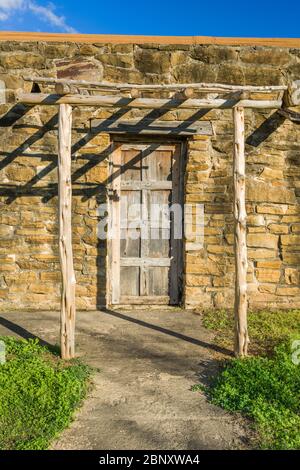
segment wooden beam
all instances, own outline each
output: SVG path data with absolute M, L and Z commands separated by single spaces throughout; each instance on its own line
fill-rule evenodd
M 226 99 L 186 99 L 184 100 L 172 98 L 168 99 L 142 98 L 133 99 L 128 97 L 109 95 L 85 95 L 75 94 L 63 95 L 36 93 L 18 93 L 16 97 L 17 102 L 29 105 L 49 105 L 68 104 L 76 106 L 95 106 L 123 108 L 121 107 L 151 109 L 173 109 L 177 108 L 184 109 L 229 109 L 237 105 L 247 108 L 272 109 L 279 109 L 282 105 L 282 100 L 238 100 L 234 98 Z
M 59 211 L 59 249 L 62 278 L 61 307 L 60 323 L 61 329 L 61 354 L 63 359 L 72 359 L 75 355 L 75 276 L 73 264 L 72 239 L 71 209 L 72 197 L 71 168 L 71 140 L 72 118 L 72 107 L 68 104 L 60 104 L 59 110 L 58 149 L 58 189 Z
M 131 98 L 136 99 L 136 98 L 140 98 L 141 96 L 141 91 L 138 89 L 134 88 L 133 87 L 130 91 Z
M 299 106 L 300 104 L 300 80 L 296 80 L 291 83 L 290 84 L 284 95 L 284 101 L 286 106 Z
M 68 84 L 62 83 L 61 84 L 60 82 L 55 84 L 55 92 L 62 95 L 70 93 L 70 86 Z
M 287 119 L 291 120 L 291 121 L 299 124 L 300 122 L 300 113 L 296 112 L 293 111 L 289 109 L 284 108 L 279 110 L 278 109 L 278 113 Z
M 119 134 L 132 134 L 137 135 L 141 134 L 162 135 L 187 135 L 191 136 L 196 134 L 213 136 L 213 129 L 210 121 L 196 121 L 194 122 L 189 120 L 183 121 L 167 121 L 153 120 L 145 118 L 133 119 L 125 120 L 121 119 L 117 120 L 109 119 L 90 119 L 90 132 L 97 134 L 103 132 Z
M 243 356 L 247 355 L 248 342 L 249 342 L 247 326 L 247 256 L 246 233 L 246 219 L 245 194 L 245 164 L 244 121 L 244 110 L 241 106 L 233 108 L 234 132 L 233 181 L 234 193 L 233 191 L 234 213 L 234 234 L 235 256 L 235 300 L 234 304 L 235 326 L 235 343 L 234 350 L 236 356 Z
M 187 87 L 183 90 L 183 94 L 185 98 L 193 98 L 194 96 L 195 88 L 194 88 L 190 86 L 188 87 Z
M 243 91 L 258 92 L 256 93 L 265 92 L 283 91 L 289 88 L 285 85 L 276 85 L 274 86 L 270 85 L 264 86 L 242 85 L 232 85 L 213 83 L 205 83 L 161 84 L 140 84 L 118 83 L 103 82 L 80 80 L 50 78 L 44 77 L 28 77 L 26 76 L 22 78 L 26 81 L 39 83 L 54 84 L 60 83 L 63 84 L 85 87 L 95 87 L 120 90 L 132 90 L 132 89 L 148 91 L 155 90 L 180 90 L 190 88 L 200 91 L 215 91 L 226 92 Z

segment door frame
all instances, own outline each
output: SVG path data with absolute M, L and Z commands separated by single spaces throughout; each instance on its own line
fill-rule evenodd
M 182 231 L 184 226 L 184 183 L 186 156 L 186 140 L 174 138 L 168 138 L 165 136 L 156 136 L 151 138 L 150 136 L 122 136 L 116 135 L 115 137 L 111 136 L 112 150 L 109 156 L 109 176 L 107 188 L 107 193 L 108 223 L 117 224 L 120 220 L 120 213 L 115 207 L 120 205 L 113 204 L 112 199 L 116 191 L 120 191 L 120 173 L 111 181 L 111 175 L 116 171 L 112 165 L 121 165 L 120 158 L 121 154 L 120 150 L 123 144 L 144 145 L 150 144 L 171 145 L 179 145 L 179 158 L 176 179 L 178 183 L 177 192 L 178 190 L 177 199 L 182 207 Z M 136 305 L 143 305 L 143 303 L 135 302 L 128 304 L 121 304 L 118 300 L 120 296 L 120 258 L 120 245 L 119 240 L 107 239 L 107 277 L 106 281 L 107 293 L 107 306 L 112 307 L 120 307 Z M 183 256 L 184 240 L 184 236 L 180 239 L 172 239 L 170 258 L 171 260 L 170 275 L 178 284 L 178 294 L 176 299 L 172 301 L 170 294 L 169 296 L 170 300 L 169 304 L 163 303 L 166 305 L 180 305 L 183 293 L 183 265 L 184 261 Z M 117 287 L 113 291 L 112 281 L 112 276 L 116 282 Z M 172 265 L 173 259 L 176 264 L 176 271 Z M 144 306 L 151 304 L 148 300 Z M 176 257 L 172 257 L 172 253 L 176 253 Z M 159 301 L 158 303 L 151 305 L 160 305 Z

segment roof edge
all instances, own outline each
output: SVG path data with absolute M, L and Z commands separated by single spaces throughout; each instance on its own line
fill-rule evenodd
M 233 45 L 264 46 L 283 47 L 300 48 L 300 38 L 265 38 L 233 37 L 199 36 L 154 36 L 132 35 L 118 35 L 96 34 L 75 34 L 53 33 L 27 32 L 0 31 L 0 41 L 22 41 L 67 42 L 90 43 L 136 44 L 166 44 L 191 45 L 202 44 Z

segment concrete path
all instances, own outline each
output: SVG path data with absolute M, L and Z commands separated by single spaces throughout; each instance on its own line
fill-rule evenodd
M 78 314 L 77 329 L 77 352 L 89 364 L 97 369 L 94 376 L 94 387 L 70 428 L 66 429 L 52 448 L 59 449 L 213 449 L 247 448 L 248 444 L 246 427 L 243 421 L 208 403 L 203 393 L 190 390 L 194 384 L 207 382 L 218 366 L 217 356 L 218 348 L 213 345 L 211 333 L 202 327 L 200 317 L 191 312 L 162 310 L 153 312 L 132 311 L 128 312 L 83 312 Z M 52 344 L 58 343 L 59 323 L 59 314 L 54 312 L 17 313 L 0 314 L 0 334 L 16 334 L 22 336 L 35 335 Z

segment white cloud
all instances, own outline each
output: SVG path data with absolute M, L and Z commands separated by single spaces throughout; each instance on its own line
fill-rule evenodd
M 41 20 L 47 21 L 52 25 L 58 27 L 63 30 L 69 33 L 74 33 L 77 31 L 76 30 L 68 25 L 67 24 L 64 17 L 56 15 L 53 10 L 53 6 L 51 5 L 48 7 L 41 6 L 35 3 L 30 1 L 29 3 L 28 1 L 28 9 L 38 16 Z
M 9 17 L 9 15 L 7 13 L 3 12 L 0 11 L 0 21 L 6 21 Z
M 36 16 L 41 20 L 63 31 L 70 33 L 76 33 L 75 29 L 67 24 L 65 18 L 56 14 L 55 11 L 55 7 L 52 3 L 47 6 L 43 6 L 31 0 L 0 0 L 0 21 L 5 21 L 15 14 L 18 10 L 28 11 L 32 13 Z
M 0 0 L 0 8 L 7 9 L 14 9 L 19 8 L 23 5 L 24 1 L 25 0 Z

